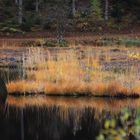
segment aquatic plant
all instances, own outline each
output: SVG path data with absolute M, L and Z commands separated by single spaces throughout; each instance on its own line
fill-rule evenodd
M 9 93 L 27 94 L 28 93 L 43 93 L 47 95 L 83 95 L 106 96 L 119 96 L 123 97 L 130 96 L 139 96 L 140 92 L 139 87 L 139 80 L 137 76 L 139 72 L 138 67 L 133 66 L 125 66 L 120 67 L 120 62 L 117 62 L 116 58 L 114 66 L 110 65 L 108 69 L 106 63 L 111 64 L 112 55 L 109 49 L 104 48 L 105 54 L 104 54 L 95 48 L 86 48 L 82 54 L 73 49 L 52 53 L 44 48 L 40 47 L 35 48 L 31 46 L 27 52 L 23 54 L 23 64 L 22 68 L 24 72 L 25 79 L 21 79 L 14 81 L 8 82 L 7 86 Z M 125 57 L 129 59 L 126 53 Z M 117 68 L 117 72 L 113 70 Z M 84 52 L 84 57 L 82 56 Z
M 113 117 L 109 119 L 106 119 L 104 123 L 104 127 L 100 132 L 99 137 L 98 135 L 97 140 L 107 140 L 105 139 L 112 140 L 117 139 L 121 140 L 125 139 L 126 140 L 132 139 L 139 140 L 140 136 L 140 125 L 139 127 L 140 123 L 140 118 L 139 120 L 140 111 L 139 109 L 133 110 L 133 111 L 127 108 L 125 108 L 121 110 L 120 117 L 118 118 L 113 118 Z

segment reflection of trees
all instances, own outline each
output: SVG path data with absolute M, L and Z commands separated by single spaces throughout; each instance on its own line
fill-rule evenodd
M 24 140 L 24 109 L 22 107 L 21 112 L 21 140 Z
M 8 130 L 9 133 L 10 131 L 10 136 L 12 133 L 14 137 L 16 137 L 16 133 L 20 134 L 20 139 L 30 139 L 39 140 L 46 139 L 50 140 L 71 139 L 75 138 L 79 139 L 82 135 L 83 138 L 90 137 L 96 138 L 95 137 L 98 133 L 100 126 L 101 128 L 101 123 L 96 119 L 94 114 L 96 110 L 89 108 L 81 109 L 81 110 L 74 108 L 69 108 L 66 113 L 63 109 L 63 108 L 53 106 L 55 107 L 45 108 L 37 108 L 35 107 L 24 109 L 24 113 L 23 115 L 23 110 L 14 108 L 13 107 L 9 107 L 9 116 L 4 120 L 5 122 L 2 126 L 3 128 L 7 127 L 4 131 L 4 137 L 7 137 L 5 136 Z M 24 114 L 24 119 L 23 117 Z M 7 125 L 4 124 L 6 123 Z
M 15 139 L 17 138 L 21 139 L 21 135 L 23 131 L 23 127 L 24 129 L 24 139 L 29 139 L 40 140 L 44 139 L 53 140 L 61 140 L 65 139 L 69 140 L 74 139 L 78 140 L 79 139 L 96 139 L 96 138 L 99 134 L 100 130 L 106 127 L 108 132 L 109 129 L 110 130 L 117 130 L 117 128 L 121 128 L 122 130 L 121 131 L 126 133 L 126 134 L 128 138 L 133 137 L 134 137 L 133 133 L 129 133 L 132 132 L 129 130 L 135 130 L 133 131 L 136 135 L 136 130 L 138 131 L 138 129 L 133 129 L 134 128 L 138 128 L 138 126 L 139 122 L 140 122 L 138 117 L 139 115 L 138 111 L 135 110 L 130 108 L 129 110 L 126 109 L 116 114 L 112 114 L 111 112 L 107 111 L 98 112 L 97 110 L 89 107 L 81 108 L 72 108 L 74 107 L 66 108 L 61 106 L 41 107 L 35 107 L 31 106 L 33 107 L 28 107 L 25 109 L 24 107 L 24 113 L 23 115 L 23 110 L 12 107 L 8 107 L 8 110 L 9 114 L 5 119 L 1 117 L 0 118 L 0 125 L 1 123 L 0 130 L 1 128 L 4 132 L 3 133 L 3 137 L 8 139 L 7 133 L 8 133 L 10 137 L 12 135 Z M 23 117 L 24 114 L 24 119 Z M 17 135 L 18 132 L 18 137 Z

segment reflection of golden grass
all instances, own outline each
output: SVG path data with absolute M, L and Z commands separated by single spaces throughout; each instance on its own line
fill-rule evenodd
M 25 96 L 20 97 L 8 96 L 7 101 L 7 116 L 10 116 L 11 108 L 13 113 L 13 108 L 15 113 L 14 117 L 21 117 L 21 109 L 25 109 L 37 110 L 38 113 L 42 113 L 46 110 L 43 109 L 47 108 L 46 112 L 47 111 L 51 112 L 53 110 L 54 112 L 54 108 L 57 108 L 57 112 L 56 110 L 57 116 L 63 121 L 67 121 L 65 122 L 70 123 L 70 119 L 72 115 L 73 116 L 75 123 L 79 124 L 81 119 L 79 118 L 86 116 L 85 112 L 86 113 L 90 113 L 90 116 L 92 116 L 98 119 L 102 116 L 103 116 L 107 113 L 111 113 L 112 115 L 116 115 L 120 113 L 122 109 L 122 108 L 126 107 L 135 108 L 140 107 L 140 100 L 138 99 L 127 99 L 123 100 L 99 98 L 84 97 L 80 98 L 66 97 L 53 97 L 35 96 L 31 96 L 23 97 Z
M 118 112 L 124 107 L 139 107 L 140 105 L 140 100 L 138 99 L 128 99 L 122 100 L 112 99 L 94 98 L 84 97 L 80 98 L 76 98 L 68 97 L 70 98 L 62 97 L 45 97 L 41 96 L 33 97 L 17 97 L 9 96 L 7 100 L 8 107 L 9 106 L 14 106 L 20 108 L 28 107 L 29 106 L 44 107 L 44 106 L 48 107 L 52 107 L 56 106 L 57 107 L 61 107 L 61 109 L 65 109 L 66 110 L 70 108 L 84 109 L 85 108 L 93 108 L 97 110 L 98 112 L 102 112 L 103 110 L 108 111 L 114 112 Z

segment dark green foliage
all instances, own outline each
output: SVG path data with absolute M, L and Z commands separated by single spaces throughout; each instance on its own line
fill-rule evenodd
M 65 40 L 46 40 L 44 44 L 43 45 L 43 46 L 48 47 L 68 47 L 69 45 L 69 43 Z
M 56 29 L 57 26 L 56 25 L 57 23 L 55 19 L 51 18 L 47 18 L 44 22 L 43 25 L 43 29 L 47 30 L 52 29 Z
M 68 42 L 66 41 L 67 40 L 62 39 L 58 40 L 58 46 L 61 47 L 68 47 Z
M 134 46 L 139 47 L 140 45 L 140 39 L 136 39 L 126 38 L 102 38 L 100 39 L 95 41 L 96 45 L 102 46 L 106 46 L 111 45 L 109 46 L 118 45 L 123 45 L 127 47 L 132 46 Z
M 18 30 L 20 29 L 24 31 L 34 31 L 34 29 L 47 30 L 56 30 L 56 33 L 61 34 L 64 36 L 65 31 L 84 31 L 99 32 L 104 28 L 106 28 L 105 24 L 106 24 L 103 20 L 104 19 L 105 1 L 99 0 L 87 0 L 75 1 L 75 15 L 73 18 L 72 13 L 72 0 L 39 0 L 38 7 L 38 13 L 36 10 L 36 0 L 23 0 L 23 21 L 22 25 L 18 26 L 18 11 L 19 9 L 18 4 L 15 3 L 15 0 L 0 0 L 0 29 L 1 31 L 8 30 L 10 30 L 6 28 L 14 28 Z M 140 0 L 109 0 L 108 12 L 109 14 L 109 20 L 106 27 L 117 30 L 121 30 L 125 28 L 127 26 L 133 24 L 138 24 L 140 21 Z M 60 31 L 59 27 L 63 27 L 63 33 L 58 32 Z M 9 25 L 9 21 L 11 22 Z
M 140 10 L 140 1 L 138 0 L 124 0 L 126 1 L 118 0 L 112 0 L 112 7 L 111 14 L 112 18 L 116 19 L 117 22 L 121 22 L 122 21 L 127 20 L 127 22 L 137 22 L 140 18 L 139 14 Z
M 91 15 L 94 19 L 99 20 L 97 19 L 101 19 L 101 1 L 99 0 L 91 0 Z
M 82 39 L 78 41 L 77 39 L 76 43 L 75 41 L 76 45 L 81 45 L 85 46 L 83 45 L 100 46 L 115 46 L 113 45 L 117 46 L 121 46 L 120 45 L 128 47 L 134 46 L 136 47 L 140 47 L 140 39 L 136 38 L 137 39 L 133 38 L 134 39 L 129 38 L 125 38 L 111 37 L 101 37 L 103 38 L 88 40 L 89 39 L 83 40 Z
M 22 24 L 21 23 L 20 28 L 23 32 L 24 31 L 28 32 L 31 31 L 32 24 L 29 22 L 27 22 Z

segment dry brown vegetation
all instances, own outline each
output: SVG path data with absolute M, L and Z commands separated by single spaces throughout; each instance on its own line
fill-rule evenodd
M 66 51 L 66 50 L 58 53 L 52 54 L 49 50 L 46 51 L 42 48 L 29 48 L 28 52 L 23 54 L 23 65 L 22 67 L 26 76 L 25 80 L 20 80 L 9 82 L 7 86 L 9 94 L 13 94 L 16 93 L 20 94 L 39 93 L 43 93 L 47 95 L 83 95 L 106 96 L 129 96 L 140 95 L 140 81 L 138 76 L 139 72 L 139 67 L 133 65 L 129 66 L 129 62 L 132 59 L 130 50 L 126 51 L 128 48 L 122 48 L 122 53 L 117 47 L 118 54 L 115 54 L 113 49 L 107 48 L 100 50 L 100 53 L 98 48 L 93 48 L 87 47 L 84 52 L 84 53 L 80 50 L 76 51 L 75 46 L 72 46 L 70 50 Z M 104 63 L 110 64 L 112 62 L 112 58 L 116 62 L 115 67 L 111 66 L 112 69 L 107 70 L 104 68 L 108 67 Z M 123 61 L 125 62 L 124 58 L 129 59 L 127 67 L 120 67 L 119 61 Z M 102 53 L 104 50 L 104 54 Z M 125 51 L 128 53 L 123 52 Z

